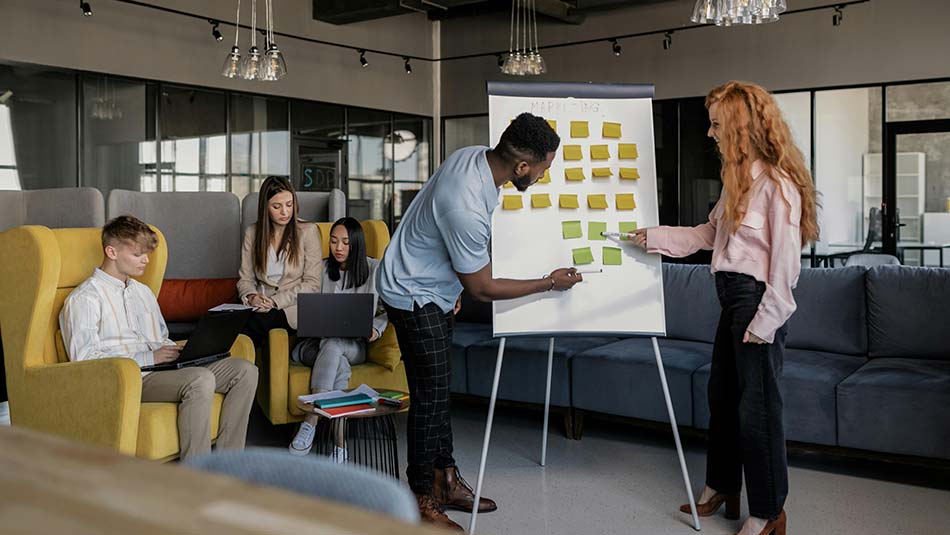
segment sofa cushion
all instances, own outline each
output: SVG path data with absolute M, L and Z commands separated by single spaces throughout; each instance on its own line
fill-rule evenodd
M 549 337 L 507 337 L 498 395 L 498 399 L 534 403 L 544 403 Z M 586 350 L 616 342 L 618 337 L 564 337 L 555 339 L 555 349 L 552 369 L 551 404 L 563 407 L 571 406 L 569 359 L 576 354 Z M 470 394 L 487 397 L 491 394 L 499 340 L 494 339 L 470 345 L 467 352 L 468 387 Z
M 193 322 L 205 315 L 210 308 L 226 303 L 239 303 L 236 286 L 238 278 L 222 278 L 220 279 L 165 279 L 159 292 L 158 301 L 162 314 L 166 322 Z
M 367 351 L 367 361 L 377 364 L 391 370 L 395 370 L 401 359 L 401 354 L 394 326 L 389 324 L 382 334 L 379 339 L 369 344 Z
M 897 357 L 950 360 L 950 324 L 944 309 L 950 301 L 950 269 L 897 266 L 879 266 L 869 270 L 867 278 L 869 348 L 869 357 Z
M 668 415 L 651 339 L 647 338 L 630 338 L 580 353 L 571 359 L 572 381 L 572 401 L 575 408 L 668 423 Z M 692 377 L 695 370 L 711 361 L 712 344 L 682 340 L 658 339 L 662 359 L 677 423 L 681 425 L 692 425 Z
M 467 353 L 470 346 L 478 343 L 492 340 L 492 328 L 490 324 L 462 322 L 456 321 L 453 332 L 452 348 L 450 358 L 450 368 L 451 372 L 450 387 L 451 392 L 465 394 L 469 393 L 467 374 Z
M 817 444 L 837 445 L 838 429 L 836 387 L 852 373 L 868 361 L 862 357 L 794 349 L 785 349 L 783 371 L 780 383 L 783 397 L 785 431 L 786 439 Z M 694 426 L 708 430 L 709 422 L 708 387 L 710 364 L 696 371 L 693 378 Z
M 663 280 L 667 336 L 670 338 L 713 343 L 721 309 L 716 292 L 715 282 L 708 265 L 692 265 L 663 263 Z
M 883 452 L 950 459 L 950 361 L 898 358 L 878 358 L 870 361 L 842 382 L 837 389 L 839 438 L 840 446 Z
M 231 192 L 141 192 L 115 189 L 110 192 L 107 205 L 109 219 L 124 214 L 130 214 L 162 230 L 168 245 L 168 262 L 165 276 L 169 278 L 221 278 L 237 276 L 241 258 L 241 214 L 239 199 Z
M 786 347 L 852 355 L 867 355 L 867 308 L 865 296 L 865 268 L 860 266 L 806 269 L 802 271 L 794 296 L 798 307 L 789 321 Z

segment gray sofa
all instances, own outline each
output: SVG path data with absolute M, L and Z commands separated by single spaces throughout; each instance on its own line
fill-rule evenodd
M 97 188 L 85 187 L 83 188 L 58 188 L 22 191 L 0 191 L 0 231 L 23 225 L 39 225 L 55 228 L 101 227 L 104 223 L 104 202 L 102 194 Z
M 799 309 L 790 321 L 783 373 L 786 435 L 790 441 L 950 460 L 950 321 L 942 310 L 950 300 L 950 269 L 883 266 L 868 270 L 862 267 L 803 270 L 795 294 Z M 552 384 L 552 406 L 659 422 L 669 422 L 649 338 L 566 337 L 557 339 Z M 708 266 L 664 264 L 667 336 L 659 340 L 678 424 L 701 429 L 708 429 L 707 385 L 719 307 L 713 279 Z M 477 396 L 489 396 L 498 342 L 491 339 L 490 308 L 465 300 L 453 341 L 452 392 Z M 547 338 L 508 339 L 498 399 L 543 404 Z

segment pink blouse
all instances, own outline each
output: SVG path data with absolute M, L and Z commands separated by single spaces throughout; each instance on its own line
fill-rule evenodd
M 797 285 L 801 267 L 800 255 L 802 246 L 800 233 L 801 199 L 797 189 L 788 179 L 775 174 L 775 170 L 760 159 L 752 164 L 753 181 L 747 211 L 737 231 L 733 233 L 724 225 L 718 225 L 724 211 L 722 196 L 709 216 L 709 222 L 693 227 L 658 227 L 650 229 L 647 234 L 647 248 L 649 253 L 660 253 L 673 257 L 689 256 L 701 249 L 714 250 L 710 269 L 714 273 L 721 271 L 747 274 L 767 285 L 756 314 L 748 327 L 749 331 L 769 343 L 773 342 L 775 333 L 790 317 L 797 307 L 791 290 Z

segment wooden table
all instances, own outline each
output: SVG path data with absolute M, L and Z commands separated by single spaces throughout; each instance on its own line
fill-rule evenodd
M 0 430 L 0 529 L 5 533 L 79 534 L 268 533 L 319 535 L 346 535 L 367 534 L 390 535 L 435 535 L 447 532 L 424 525 L 410 525 L 389 517 L 364 510 L 268 487 L 253 485 L 230 477 L 197 471 L 176 464 L 163 464 L 122 455 L 114 451 L 79 443 L 21 428 L 4 426 Z

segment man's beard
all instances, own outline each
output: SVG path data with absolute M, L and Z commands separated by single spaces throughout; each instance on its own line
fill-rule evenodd
M 520 192 L 525 192 L 531 184 L 531 181 L 526 174 L 525 176 L 511 180 L 512 185 Z

